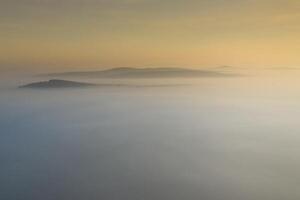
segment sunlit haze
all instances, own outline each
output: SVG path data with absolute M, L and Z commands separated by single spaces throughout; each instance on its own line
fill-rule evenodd
M 105 68 L 131 66 L 135 67 L 168 66 L 200 68 L 212 66 L 227 65 L 256 68 L 266 67 L 296 67 L 300 65 L 299 53 L 300 49 L 300 23 L 300 1 L 296 0 L 166 0 L 68 0 L 0 0 L 0 69 L 5 71 L 12 70 L 25 70 L 56 71 L 89 69 L 89 70 Z
M 0 0 L 0 200 L 300 200 L 300 162 L 300 0 Z

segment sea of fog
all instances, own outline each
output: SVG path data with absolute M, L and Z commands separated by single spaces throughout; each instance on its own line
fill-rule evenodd
M 147 84 L 168 83 L 170 87 L 103 87 L 87 89 L 18 89 L 17 86 L 37 78 L 2 78 L 0 90 L 0 199 L 7 200 L 227 200 L 300 200 L 300 194 L 300 122 L 300 72 L 295 71 L 281 72 L 282 71 L 260 73 L 252 73 L 246 76 L 226 78 L 207 78 L 195 80 L 137 80 L 134 84 L 145 81 Z

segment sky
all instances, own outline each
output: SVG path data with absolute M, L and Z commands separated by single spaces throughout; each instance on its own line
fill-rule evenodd
M 200 68 L 212 66 L 230 65 L 244 67 L 295 67 L 300 66 L 300 36 L 300 0 L 294 0 L 21 0 L 0 0 L 0 71 L 18 70 L 55 71 L 79 70 L 84 69 L 88 70 L 116 67 L 161 67 L 176 66 L 192 68 Z

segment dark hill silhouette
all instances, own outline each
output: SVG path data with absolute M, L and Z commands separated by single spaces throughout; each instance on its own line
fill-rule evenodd
M 85 71 L 57 73 L 48 74 L 45 76 L 56 77 L 75 77 L 96 78 L 186 78 L 209 77 L 227 77 L 236 76 L 236 74 L 227 73 L 214 71 L 204 70 L 189 69 L 179 68 L 129 68 L 114 68 L 106 70 L 96 71 Z
M 143 87 L 173 87 L 182 86 L 184 85 L 174 84 L 119 84 L 115 83 L 107 84 L 96 84 L 86 83 L 71 81 L 55 79 L 50 79 L 52 80 L 46 81 L 36 82 L 20 86 L 19 88 L 45 89 L 56 88 L 77 88 L 96 87 L 128 87 L 132 88 Z
M 51 79 L 53 80 L 38 82 L 32 83 L 25 85 L 19 87 L 22 88 L 74 88 L 85 87 L 96 86 L 95 84 L 85 83 L 71 81 L 55 79 Z

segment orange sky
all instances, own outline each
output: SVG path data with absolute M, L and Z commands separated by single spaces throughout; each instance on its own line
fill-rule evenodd
M 162 1 L 156 0 L 22 0 L 2 0 L 0 4 L 0 69 L 5 70 L 11 69 L 48 71 L 55 70 L 67 70 L 96 69 L 125 66 L 143 67 L 148 66 L 174 66 L 198 68 L 211 66 L 228 65 L 247 67 L 263 67 L 270 66 L 289 67 L 300 66 L 300 12 L 300 0 L 166 0 Z

